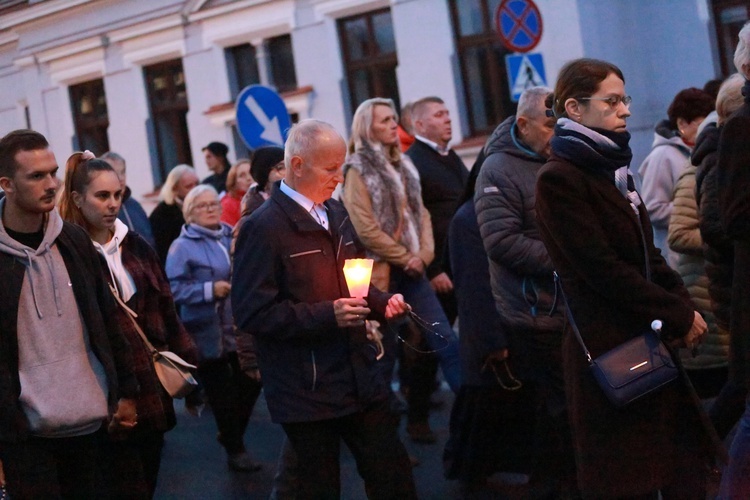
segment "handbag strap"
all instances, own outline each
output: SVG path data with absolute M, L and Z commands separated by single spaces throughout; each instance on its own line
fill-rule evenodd
M 135 319 L 137 315 L 131 308 L 127 306 L 111 283 L 108 283 L 112 294 L 118 303 L 125 311 L 127 315 L 130 319 L 133 325 L 152 356 L 158 356 L 159 352 L 148 340 L 145 334 Z
M 629 171 L 627 167 L 623 167 L 615 171 L 615 185 L 629 203 L 635 214 L 637 224 L 641 238 L 644 256 L 645 274 L 647 281 L 651 281 L 651 272 L 648 252 L 645 234 L 640 218 L 640 207 L 642 203 L 640 197 L 637 192 L 629 189 L 628 184 Z M 556 271 L 553 273 L 556 287 L 559 287 L 564 303 L 565 301 L 566 314 L 576 337 L 584 352 L 589 365 L 593 363 L 592 357 L 584 342 L 571 310 L 560 277 Z

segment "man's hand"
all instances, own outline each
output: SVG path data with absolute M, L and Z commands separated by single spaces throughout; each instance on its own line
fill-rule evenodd
M 425 265 L 421 258 L 416 256 L 412 256 L 404 267 L 404 272 L 409 276 L 415 278 L 421 276 L 425 271 Z
M 121 398 L 118 402 L 117 410 L 113 415 L 108 427 L 108 431 L 111 433 L 115 433 L 119 431 L 126 431 L 131 429 L 137 425 L 137 413 L 135 401 L 132 399 Z
M 227 297 L 231 291 L 231 285 L 228 281 L 220 280 L 213 283 L 213 291 L 214 297 L 219 298 L 217 299 L 222 299 Z
M 5 477 L 3 465 L 1 459 L 0 461 L 0 487 L 4 487 L 6 484 L 6 479 Z
M 362 298 L 342 298 L 333 302 L 335 316 L 339 327 L 350 327 L 364 325 L 365 319 L 371 312 L 367 305 L 366 300 Z
M 698 347 L 702 341 L 707 332 L 707 325 L 700 314 L 696 310 L 694 313 L 694 321 L 688 333 L 683 339 L 685 345 L 689 350 Z
M 430 283 L 435 292 L 442 294 L 448 293 L 453 290 L 453 284 L 451 280 L 445 272 L 439 274 L 430 280 Z
M 411 306 L 405 302 L 404 297 L 400 294 L 394 294 L 389 300 L 387 304 L 385 312 L 385 316 L 387 320 L 398 319 L 404 316 L 411 310 Z

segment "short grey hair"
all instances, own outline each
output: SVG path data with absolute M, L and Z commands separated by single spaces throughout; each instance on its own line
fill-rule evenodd
M 195 170 L 189 165 L 181 164 L 174 167 L 169 173 L 161 189 L 159 198 L 168 205 L 173 205 L 175 202 L 175 196 L 174 189 L 177 184 L 185 173 L 190 172 L 195 174 Z
M 217 201 L 219 200 L 219 196 L 216 190 L 212 185 L 206 184 L 199 184 L 199 185 L 190 190 L 186 196 L 182 208 L 182 212 L 186 223 L 191 223 L 192 219 L 190 215 L 194 207 L 196 198 L 202 194 L 208 192 L 212 193 Z
M 744 101 L 744 97 L 741 92 L 745 79 L 741 74 L 735 73 L 726 79 L 722 84 L 717 95 L 716 104 L 716 110 L 718 117 L 718 123 L 721 124 L 733 113 L 743 105 Z
M 750 79 L 750 21 L 743 26 L 738 35 L 738 44 L 734 54 L 734 64 L 738 72 L 742 74 L 746 79 Z M 742 67 L 747 66 L 747 70 Z
M 536 86 L 527 89 L 522 93 L 519 99 L 516 115 L 516 119 L 522 116 L 533 118 L 538 115 L 540 109 L 546 110 L 544 103 L 547 97 L 552 91 L 550 88 L 542 86 Z
M 412 121 L 415 121 L 423 119 L 426 112 L 427 112 L 428 104 L 434 103 L 435 104 L 445 104 L 444 100 L 439 97 L 435 96 L 428 96 L 420 99 L 414 102 L 411 107 Z
M 315 119 L 305 119 L 294 125 L 289 131 L 284 149 L 284 163 L 287 169 L 287 172 L 291 172 L 291 160 L 295 155 L 304 158 L 315 146 L 320 136 L 327 132 L 331 132 L 339 137 L 343 140 L 339 132 L 329 123 Z
M 126 160 L 119 154 L 115 152 L 111 151 L 109 151 L 100 156 L 99 159 L 101 159 L 110 162 L 107 160 L 112 160 L 117 162 L 121 162 L 124 165 L 126 165 Z

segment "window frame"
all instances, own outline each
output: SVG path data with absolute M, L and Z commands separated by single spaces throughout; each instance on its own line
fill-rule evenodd
M 725 25 L 721 23 L 721 14 L 724 10 L 736 7 L 745 7 L 747 19 L 750 20 L 750 2 L 746 0 L 712 0 L 711 5 L 720 66 L 721 71 L 723 76 L 726 77 L 735 72 L 733 61 L 731 57 L 727 59 L 727 56 L 734 53 L 738 42 L 735 38 L 731 50 L 728 50 L 722 29 Z
M 390 7 L 386 7 L 337 19 L 337 26 L 348 93 L 351 110 L 356 110 L 360 103 L 352 90 L 354 86 L 353 76 L 359 71 L 365 71 L 368 76 L 368 93 L 371 97 L 384 97 L 391 98 L 394 102 L 396 109 L 400 109 L 401 100 L 398 90 L 398 78 L 396 71 L 398 64 L 398 53 L 394 38 L 394 51 L 390 53 L 376 53 L 378 45 L 374 27 L 373 18 L 381 14 L 388 13 L 391 20 L 391 26 L 393 26 L 393 19 Z M 352 60 L 350 50 L 347 42 L 345 24 L 349 22 L 363 17 L 366 21 L 369 53 L 364 55 L 360 61 Z M 383 78 L 379 76 L 382 70 L 392 70 L 395 78 L 396 95 L 388 95 L 388 86 Z
M 68 86 L 68 92 L 72 111 L 76 145 L 79 150 L 92 149 L 95 155 L 100 155 L 109 151 L 108 131 L 109 123 L 104 80 L 100 78 Z M 91 115 L 82 113 L 80 109 L 81 103 L 85 97 L 90 97 L 93 108 Z M 86 146 L 82 141 L 82 137 L 91 137 L 96 146 Z M 104 99 L 103 113 L 96 113 L 99 99 Z
M 449 8 L 456 53 L 460 69 L 464 103 L 469 129 L 469 137 L 488 135 L 508 116 L 515 113 L 516 104 L 512 102 L 505 63 L 505 56 L 512 53 L 503 44 L 494 28 L 494 13 L 489 12 L 489 0 L 480 0 L 483 32 L 462 36 L 460 30 L 460 17 L 458 4 L 462 0 L 447 0 Z M 487 97 L 493 109 L 485 111 L 488 124 L 487 127 L 482 128 L 477 125 L 477 117 L 473 108 L 471 90 L 469 84 L 467 61 L 463 54 L 469 50 L 477 47 L 486 49 L 485 61 L 490 79 L 488 89 L 498 89 L 483 98 Z M 501 51 L 499 61 L 494 55 L 497 49 Z

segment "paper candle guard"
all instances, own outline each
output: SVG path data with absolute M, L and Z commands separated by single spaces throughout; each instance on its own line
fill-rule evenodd
M 363 298 L 367 297 L 369 288 L 373 264 L 373 259 L 346 259 L 343 269 L 350 295 L 355 298 Z

